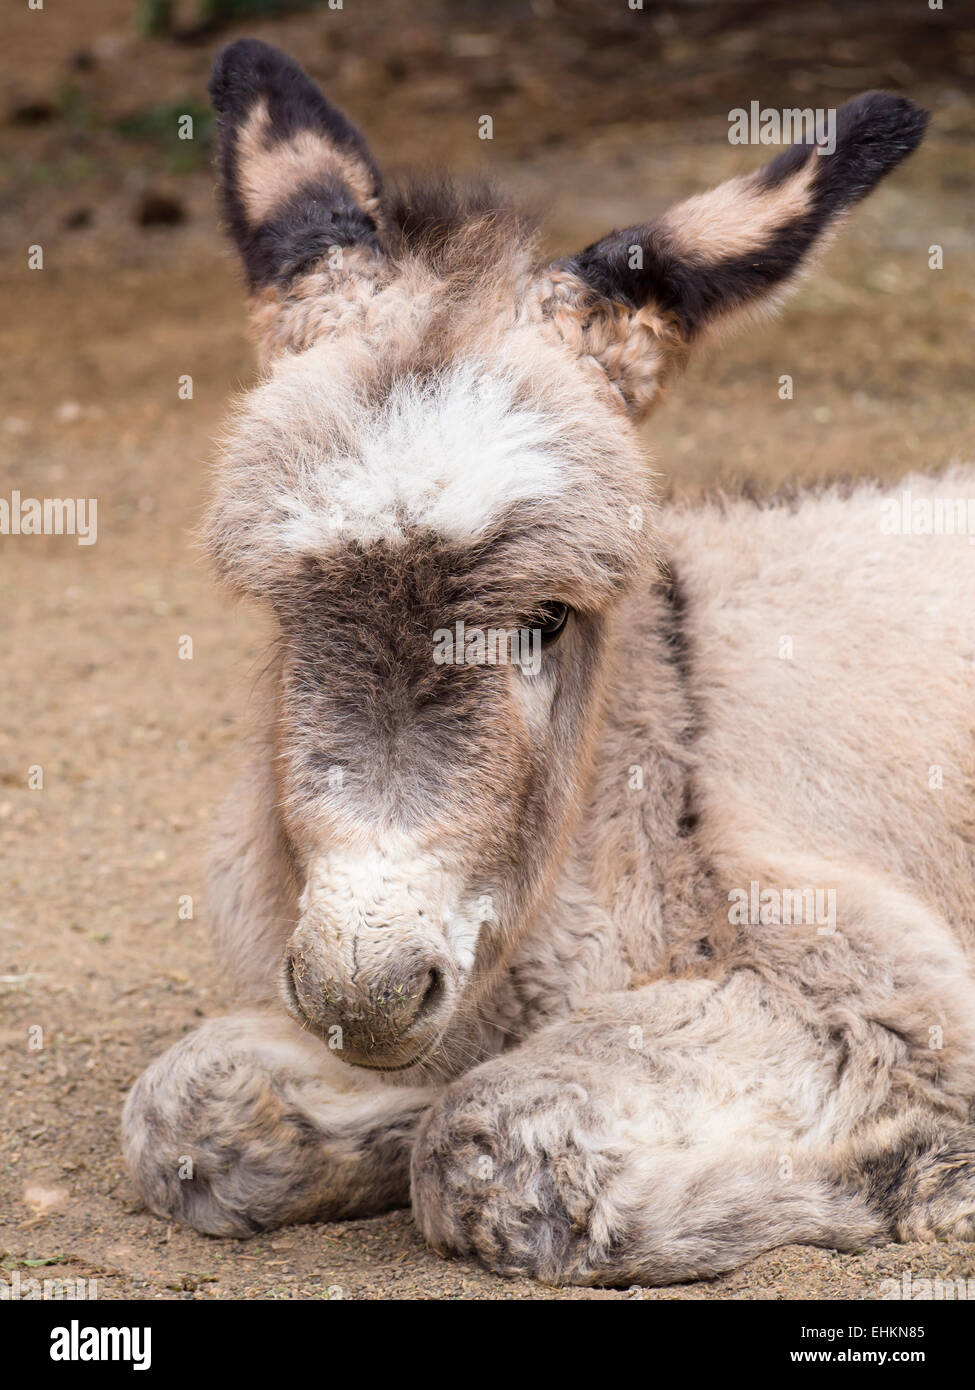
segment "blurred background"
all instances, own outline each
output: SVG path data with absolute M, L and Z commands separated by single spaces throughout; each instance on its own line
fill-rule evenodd
M 830 107 L 871 86 L 907 93 L 933 110 L 932 132 L 918 154 L 859 208 L 824 261 L 779 319 L 700 359 L 646 428 L 651 458 L 676 493 L 743 479 L 760 492 L 785 480 L 935 468 L 971 454 L 973 304 L 975 300 L 975 29 L 957 0 L 868 0 L 805 4 L 583 0 L 344 0 L 343 7 L 255 0 L 97 0 L 33 10 L 22 0 L 3 18 L 0 495 L 97 497 L 99 539 L 88 548 L 67 537 L 0 537 L 0 857 L 0 1064 L 11 1079 L 0 1104 L 0 1264 L 36 1261 L 107 1281 L 104 1295 L 305 1297 L 338 1282 L 352 1295 L 424 1291 L 431 1296 L 553 1296 L 431 1260 L 402 1214 L 341 1229 L 281 1233 L 262 1245 L 224 1246 L 171 1230 L 135 1211 L 117 1153 L 117 1117 L 124 1091 L 148 1060 L 227 998 L 207 948 L 202 866 L 211 813 L 232 776 L 240 722 L 262 646 L 258 618 L 219 596 L 193 546 L 213 443 L 230 394 L 253 377 L 239 273 L 219 233 L 210 167 L 214 131 L 205 88 L 215 48 L 250 33 L 292 52 L 365 130 L 379 161 L 393 174 L 428 164 L 487 174 L 544 213 L 551 252 L 563 253 L 767 159 L 776 151 L 728 144 L 729 111 L 737 107 Z M 762 1296 L 761 1287 L 862 1297 L 865 1256 L 775 1255 L 692 1296 Z M 31 1025 L 43 1026 L 45 1048 L 25 1050 Z M 493 116 L 494 140 L 476 138 L 481 115 Z M 43 247 L 43 270 L 28 270 L 28 247 Z M 793 376 L 794 400 L 779 400 L 780 375 Z M 44 790 L 28 789 L 29 767 L 43 767 Z M 930 246 L 943 247 L 943 270 L 929 269 Z M 179 377 L 192 376 L 193 399 L 179 399 Z M 183 636 L 193 637 L 193 660 L 177 659 Z M 192 116 L 193 140 L 178 138 L 182 116 Z

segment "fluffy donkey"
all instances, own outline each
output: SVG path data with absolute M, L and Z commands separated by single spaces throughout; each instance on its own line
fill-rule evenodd
M 920 142 L 926 115 L 907 99 L 873 92 L 840 109 L 834 154 L 794 145 L 764 167 L 550 266 L 539 260 L 530 226 L 483 190 L 385 186 L 362 138 L 287 56 L 248 40 L 220 54 L 213 75 L 225 215 L 248 276 L 265 375 L 235 413 L 206 530 L 215 565 L 232 590 L 265 604 L 276 631 L 246 770 L 229 802 L 213 865 L 213 922 L 242 1009 L 186 1035 L 138 1079 L 124 1110 L 126 1160 L 148 1207 L 206 1233 L 240 1237 L 283 1223 L 369 1215 L 407 1202 L 434 1250 L 476 1255 L 492 1270 L 580 1284 L 678 1281 L 725 1271 L 782 1242 L 856 1248 L 870 1241 L 975 1237 L 975 929 L 974 552 L 964 537 L 898 529 L 901 489 L 829 490 L 760 507 L 743 500 L 660 508 L 635 428 L 707 333 L 774 303 L 847 211 Z M 975 476 L 909 481 L 915 507 L 975 487 Z M 484 646 L 490 633 L 528 633 L 537 663 Z

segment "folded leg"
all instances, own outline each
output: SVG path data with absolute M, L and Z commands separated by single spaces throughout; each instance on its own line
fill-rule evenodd
M 956 1235 L 970 1230 L 975 1199 L 971 1130 L 922 1109 L 901 1112 L 896 1121 L 876 1119 L 894 1095 L 907 1044 L 878 1024 L 863 1034 L 862 1070 L 875 1078 L 872 1091 L 847 1057 L 848 1039 L 808 1025 L 758 974 L 739 969 L 723 980 L 663 981 L 626 994 L 600 996 L 565 1022 L 545 1029 L 519 1050 L 480 1066 L 448 1087 L 421 1124 L 412 1164 L 413 1210 L 429 1242 L 439 1251 L 474 1254 L 497 1273 L 530 1274 L 547 1281 L 586 1284 L 667 1283 L 719 1274 L 783 1243 L 807 1243 L 849 1250 L 880 1239 L 917 1238 L 924 1231 Z
M 374 1214 L 409 1202 L 409 1160 L 418 1122 L 437 1093 L 431 1088 L 387 1085 L 338 1061 L 321 1042 L 305 1034 L 286 1018 L 272 1013 L 248 1013 L 213 1020 L 178 1042 L 143 1073 L 128 1097 L 123 1116 L 123 1143 L 127 1164 L 144 1201 L 153 1211 L 211 1235 L 244 1236 L 281 1224 Z

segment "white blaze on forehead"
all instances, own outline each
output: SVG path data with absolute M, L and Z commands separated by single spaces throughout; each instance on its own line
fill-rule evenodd
M 462 886 L 458 876 L 446 870 L 435 855 L 404 849 L 396 852 L 331 850 L 317 857 L 312 865 L 299 903 L 304 922 L 351 944 L 356 933 L 364 929 L 380 929 L 395 934 L 398 928 L 422 929 L 442 939 L 463 977 L 470 971 L 480 927 L 475 912 L 462 901 Z
M 380 406 L 348 409 L 343 422 L 349 445 L 337 448 L 333 439 L 317 444 L 293 428 L 290 443 L 296 454 L 293 484 L 273 495 L 280 544 L 307 553 L 319 553 L 342 540 L 397 540 L 409 527 L 427 527 L 450 540 L 476 539 L 507 508 L 521 501 L 550 499 L 568 486 L 566 463 L 559 449 L 559 428 L 555 417 L 518 399 L 516 381 L 503 374 L 487 374 L 471 363 L 424 382 L 403 378 Z M 299 390 L 313 389 L 326 410 L 331 386 L 327 377 L 311 384 L 303 371 L 304 381 L 289 383 Z M 310 409 L 307 397 L 299 403 L 302 414 Z

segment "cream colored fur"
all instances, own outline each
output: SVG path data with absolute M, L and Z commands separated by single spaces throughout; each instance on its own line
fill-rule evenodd
M 223 580 L 268 607 L 275 632 L 246 761 L 215 848 L 211 889 L 215 939 L 243 1010 L 186 1036 L 136 1081 L 122 1120 L 127 1162 L 152 1210 L 217 1235 L 247 1235 L 280 1223 L 366 1214 L 408 1202 L 434 1249 L 475 1255 L 497 1271 L 575 1283 L 665 1282 L 712 1275 L 787 1241 L 854 1249 L 871 1240 L 975 1238 L 975 556 L 969 535 L 891 534 L 885 502 L 975 497 L 975 467 L 889 486 L 823 490 L 760 507 L 735 497 L 660 509 L 633 425 L 680 366 L 705 320 L 766 305 L 782 286 L 751 274 L 764 255 L 792 282 L 816 215 L 820 233 L 921 138 L 910 104 L 880 94 L 845 107 L 846 165 L 782 164 L 675 209 L 643 238 L 660 266 L 708 278 L 681 318 L 644 294 L 607 298 L 570 266 L 538 267 L 524 239 L 506 247 L 491 216 L 479 212 L 427 248 L 351 249 L 343 269 L 316 264 L 257 292 L 255 315 L 267 372 L 230 427 L 206 531 Z M 285 71 L 284 93 L 308 80 L 264 46 L 244 43 L 223 60 L 222 119 L 244 121 L 239 192 L 255 220 L 317 170 L 366 188 L 349 136 L 331 158 L 328 107 L 308 92 L 297 115 L 326 133 L 275 141 L 270 106 L 247 123 L 248 73 Z M 432 630 L 457 616 L 505 627 L 541 623 L 552 602 L 571 610 L 535 676 L 514 665 L 445 671 L 433 666 Z M 269 238 L 306 237 L 317 204 L 302 184 L 296 214 Z M 829 903 L 829 912 L 789 921 L 783 902 Z

